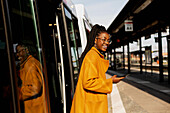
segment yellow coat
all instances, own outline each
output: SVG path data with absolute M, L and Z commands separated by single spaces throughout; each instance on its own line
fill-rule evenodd
M 40 62 L 30 55 L 20 66 L 19 75 L 21 79 L 22 83 L 21 89 L 20 92 L 20 96 L 21 100 L 24 100 L 24 104 L 25 108 L 24 108 L 25 113 L 48 113 L 46 107 L 47 109 L 46 105 L 45 90 L 45 85 L 43 75 L 42 68 Z M 39 94 L 41 95 L 38 95 Z
M 92 47 L 92 48 L 86 55 L 83 61 L 80 72 L 78 82 L 77 84 L 75 93 L 73 98 L 72 105 L 70 113 L 108 113 L 108 106 L 107 97 L 107 93 L 111 93 L 112 89 L 112 79 L 106 79 L 105 73 L 107 70 L 109 65 L 109 61 L 104 59 L 103 55 L 94 47 Z

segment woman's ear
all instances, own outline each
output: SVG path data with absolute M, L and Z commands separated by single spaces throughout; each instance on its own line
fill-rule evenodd
M 95 48 L 97 43 L 97 38 L 95 38 L 94 45 Z
M 95 38 L 94 44 L 98 43 L 97 42 L 97 38 Z

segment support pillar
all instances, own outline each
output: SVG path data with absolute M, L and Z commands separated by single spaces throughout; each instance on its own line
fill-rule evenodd
M 141 38 L 140 36 L 139 43 L 140 55 L 140 74 L 144 73 L 143 72 L 142 67 L 143 69 L 142 62 L 142 45 Z
M 123 47 L 123 69 L 125 69 L 125 56 L 124 51 L 125 53 L 124 44 Z
M 114 71 L 116 71 L 116 48 L 114 48 Z
M 130 51 L 129 42 L 127 46 L 128 56 L 128 72 L 130 75 Z
M 159 76 L 159 81 L 162 82 L 164 81 L 163 70 L 163 63 L 162 50 L 162 37 L 160 28 L 159 27 L 158 36 L 158 41 L 159 55 L 159 73 L 160 71 Z
M 170 36 L 168 36 L 167 39 L 168 52 L 168 82 L 170 85 Z

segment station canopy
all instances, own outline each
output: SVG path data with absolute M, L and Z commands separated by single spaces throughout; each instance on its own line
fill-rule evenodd
M 108 33 L 112 35 L 112 39 L 111 37 L 113 43 L 110 45 L 108 49 L 111 50 L 111 49 L 120 47 L 124 45 L 126 45 L 130 42 L 136 41 L 140 38 L 144 36 L 146 37 L 144 38 L 149 38 L 151 34 L 157 33 L 159 31 L 165 32 L 168 27 L 169 27 L 170 23 L 170 15 L 169 10 L 170 12 L 170 7 L 169 0 L 129 0 L 127 3 L 115 19 L 107 29 Z M 125 31 L 127 26 L 125 24 L 127 23 L 131 28 L 131 26 L 133 27 L 132 30 L 134 31 Z M 128 24 L 127 20 L 131 20 L 130 21 Z

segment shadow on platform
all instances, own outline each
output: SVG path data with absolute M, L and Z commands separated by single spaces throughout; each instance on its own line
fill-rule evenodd
M 164 75 L 164 82 L 159 82 L 159 74 L 155 73 L 145 72 L 144 71 L 141 75 L 140 72 L 135 70 L 131 70 L 131 73 L 124 79 L 122 80 L 125 82 L 136 87 L 137 88 L 146 92 L 169 103 L 170 103 L 170 84 L 168 84 L 168 79 L 167 75 Z M 108 70 L 107 73 L 111 75 L 123 76 L 127 74 L 128 74 L 128 70 L 126 69 L 121 69 L 116 71 L 110 70 Z

